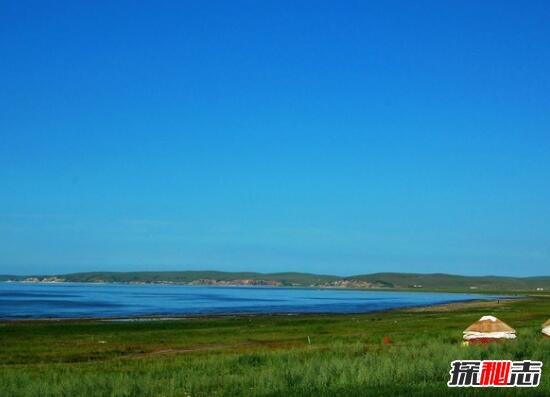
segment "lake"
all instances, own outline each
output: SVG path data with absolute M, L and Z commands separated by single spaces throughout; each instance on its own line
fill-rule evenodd
M 162 315 L 253 313 L 347 313 L 376 311 L 411 306 L 424 306 L 433 304 L 480 299 L 493 299 L 498 297 L 485 295 L 418 292 L 403 292 L 271 287 L 236 287 L 169 285 L 147 285 L 72 283 L 38 283 L 0 282 L 0 319 L 48 318 L 125 317 L 135 316 Z

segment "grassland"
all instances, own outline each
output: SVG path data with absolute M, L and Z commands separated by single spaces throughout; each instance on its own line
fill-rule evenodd
M 539 396 L 550 395 L 550 370 L 544 368 L 540 386 L 535 389 L 447 389 L 449 363 L 456 359 L 525 359 L 542 360 L 550 367 L 550 339 L 540 337 L 540 327 L 550 314 L 550 298 L 541 296 L 490 304 L 476 303 L 355 315 L 294 315 L 193 318 L 172 321 L 108 322 L 95 320 L 6 322 L 0 323 L 0 396 L 317 396 L 442 395 L 457 396 L 522 395 Z M 461 346 L 461 330 L 481 316 L 490 312 L 518 329 L 518 340 L 508 343 L 470 347 Z M 381 341 L 386 334 L 391 343 L 385 346 Z

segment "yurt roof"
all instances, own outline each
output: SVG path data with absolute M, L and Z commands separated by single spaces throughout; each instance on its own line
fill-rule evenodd
M 464 332 L 477 332 L 482 333 L 505 332 L 515 332 L 515 330 L 504 322 L 493 316 L 483 316 L 479 320 L 468 327 Z

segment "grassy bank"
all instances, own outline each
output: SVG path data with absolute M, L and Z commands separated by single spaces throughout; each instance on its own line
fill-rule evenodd
M 339 395 L 495 395 L 550 395 L 550 370 L 544 368 L 540 386 L 536 389 L 447 389 L 449 363 L 456 359 L 526 359 L 541 360 L 550 367 L 550 340 L 540 337 L 540 326 L 550 315 L 550 298 L 532 297 L 527 299 L 503 301 L 493 306 L 470 304 L 356 315 L 318 315 L 200 318 L 172 321 L 133 322 L 128 323 L 93 321 L 40 321 L 0 323 L 0 396 L 74 396 L 89 395 L 128 396 L 187 396 L 248 395 L 264 396 Z M 462 347 L 461 331 L 482 315 L 491 313 L 518 329 L 518 341 L 485 347 Z M 381 344 L 385 334 L 390 339 L 390 345 Z

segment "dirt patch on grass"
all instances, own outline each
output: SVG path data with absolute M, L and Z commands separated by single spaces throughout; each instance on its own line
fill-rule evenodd
M 116 358 L 128 359 L 132 359 L 156 356 L 201 352 L 218 351 L 239 351 L 239 352 L 251 350 L 259 348 L 266 348 L 271 350 L 288 349 L 297 346 L 296 340 L 293 339 L 289 340 L 261 340 L 244 342 L 225 345 L 221 344 L 196 346 L 192 347 L 177 349 L 161 349 L 148 352 L 124 354 Z

